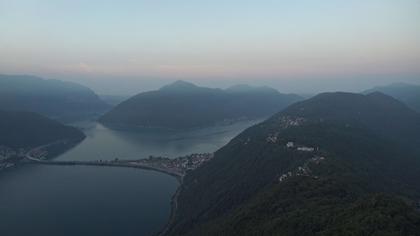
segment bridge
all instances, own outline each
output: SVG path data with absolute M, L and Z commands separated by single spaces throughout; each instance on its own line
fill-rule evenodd
M 155 171 L 167 174 L 175 177 L 180 181 L 185 174 L 185 173 L 182 169 L 174 168 L 167 167 L 161 163 L 159 164 L 153 163 L 147 163 L 148 159 L 128 160 L 104 160 L 82 161 L 61 161 L 43 160 L 33 157 L 28 153 L 25 157 L 27 161 L 26 163 L 33 164 L 56 165 L 71 165 L 94 166 L 119 167 L 136 168 Z
M 44 156 L 42 150 L 58 142 L 62 142 L 61 140 L 53 143 L 33 148 L 27 152 L 24 156 L 25 163 L 30 164 L 59 165 L 72 165 L 95 166 L 121 167 L 136 168 L 155 171 L 167 174 L 176 177 L 181 184 L 183 179 L 187 172 L 197 168 L 214 157 L 214 153 L 197 153 L 175 158 L 159 157 L 155 157 L 151 156 L 147 158 L 131 160 L 95 160 L 79 161 L 73 160 L 63 161 L 57 161 L 38 158 Z

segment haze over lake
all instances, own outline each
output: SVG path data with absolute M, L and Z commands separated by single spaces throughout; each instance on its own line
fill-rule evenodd
M 109 167 L 59 166 L 48 166 L 32 165 L 6 171 L 0 174 L 0 227 L 4 235 L 18 236 L 37 235 L 149 235 L 160 230 L 167 221 L 170 213 L 170 200 L 178 185 L 177 179 L 160 173 L 138 169 Z M 144 158 L 150 155 L 161 155 L 171 157 L 175 157 L 191 153 L 212 152 L 221 147 L 241 131 L 255 122 L 241 122 L 232 125 L 186 131 L 182 132 L 144 129 L 133 132 L 112 130 L 96 123 L 83 124 L 84 131 L 87 137 L 82 143 L 60 156 L 55 160 L 71 160 L 126 159 Z M 20 226 L 25 222 L 25 227 Z
M 220 0 L 205 1 L 93 0 L 0 0 L 0 236 L 202 236 L 391 235 L 395 236 L 420 235 L 420 0 L 286 1 L 264 0 L 260 1 Z

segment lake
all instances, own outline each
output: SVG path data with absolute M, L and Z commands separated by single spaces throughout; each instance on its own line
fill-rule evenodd
M 0 174 L 0 234 L 9 236 L 50 235 L 78 236 L 107 235 L 150 235 L 159 231 L 166 223 L 170 214 L 170 200 L 179 184 L 175 178 L 161 173 L 145 170 L 128 168 L 81 166 L 54 166 L 28 165 L 5 171 Z M 192 153 L 212 152 L 218 149 L 243 130 L 256 122 L 241 122 L 230 125 L 181 132 L 149 129 L 139 129 L 134 132 L 113 130 L 96 123 L 76 124 L 84 129 L 87 138 L 77 146 L 56 158 L 58 160 L 65 160 L 132 159 L 145 158 L 150 155 L 171 157 L 172 158 Z

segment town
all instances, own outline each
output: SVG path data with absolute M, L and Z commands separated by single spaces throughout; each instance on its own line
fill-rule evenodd
M 148 158 L 132 160 L 125 160 L 117 158 L 110 160 L 101 160 L 103 159 L 86 161 L 57 161 L 44 159 L 47 152 L 40 149 L 32 150 L 26 153 L 24 160 L 20 163 L 27 164 L 34 164 L 57 165 L 82 165 L 93 166 L 128 167 L 152 170 L 168 174 L 177 177 L 181 181 L 188 171 L 194 170 L 213 158 L 214 154 L 212 153 L 197 153 L 175 158 L 149 156 Z
M 303 166 L 299 166 L 296 170 L 288 171 L 288 172 L 281 175 L 278 180 L 280 181 L 278 182 L 282 182 L 291 177 L 296 176 L 311 176 L 311 170 L 309 167 L 310 164 L 313 163 L 317 165 L 318 165 L 327 158 L 320 156 L 315 156 L 310 159 L 304 162 Z M 319 177 L 317 176 L 313 176 L 313 178 L 317 179 Z
M 136 160 L 130 160 L 126 161 L 122 160 L 114 160 L 114 162 L 125 163 L 133 165 L 139 165 L 144 166 L 146 165 L 152 168 L 159 170 L 159 169 L 169 171 L 174 173 L 178 173 L 179 176 L 183 176 L 189 171 L 194 170 L 213 158 L 214 154 L 212 153 L 196 153 L 185 156 L 174 158 L 173 159 L 166 157 L 161 157 L 149 156 L 149 158 Z
M 18 161 L 24 158 L 26 151 L 24 148 L 20 148 L 16 150 L 13 149 L 9 147 L 3 145 L 1 146 L 0 147 L 0 171 L 4 169 L 9 168 L 15 166 Z
M 29 151 L 22 148 L 14 150 L 5 146 L 0 146 L 0 171 L 7 168 L 15 166 L 19 163 L 24 164 L 37 164 L 60 165 L 84 165 L 107 166 L 130 167 L 148 169 L 165 173 L 179 178 L 183 178 L 187 172 L 196 169 L 206 162 L 213 158 L 214 154 L 212 153 L 196 153 L 175 158 L 150 156 L 147 158 L 132 160 L 125 160 L 116 158 L 112 160 L 100 160 L 102 159 L 91 161 L 60 161 L 48 160 L 48 153 L 47 146 L 38 147 L 30 150 Z

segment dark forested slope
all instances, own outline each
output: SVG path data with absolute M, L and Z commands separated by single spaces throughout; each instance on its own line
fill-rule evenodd
M 225 90 L 200 87 L 193 84 L 181 81 L 177 81 L 156 91 L 141 93 L 121 103 L 112 110 L 99 119 L 106 124 L 134 126 L 161 127 L 179 129 L 213 125 L 219 123 L 229 120 L 234 120 L 244 118 L 260 118 L 269 116 L 282 109 L 294 102 L 300 100 L 300 96 L 294 95 L 282 94 L 273 89 L 263 87 L 259 88 L 255 88 L 247 86 L 236 86 Z
M 83 133 L 77 129 L 73 127 L 63 125 L 55 121 L 31 112 L 22 112 L 0 111 L 0 146 L 5 146 L 13 149 L 20 148 L 25 148 L 25 149 L 47 144 L 60 140 L 66 140 L 74 142 L 82 140 L 85 137 Z
M 178 197 L 178 206 L 173 223 L 169 228 L 168 235 L 365 235 L 382 235 L 388 233 L 395 235 L 418 235 L 420 231 L 420 216 L 413 207 L 420 197 L 420 188 L 417 181 L 420 177 L 420 164 L 416 144 L 420 136 L 418 132 L 420 116 L 393 98 L 377 93 L 366 95 L 343 93 L 326 93 L 292 105 L 264 122 L 248 129 L 236 137 L 228 144 L 216 152 L 214 159 L 186 176 Z
M 366 94 L 368 94 L 377 91 L 377 92 L 381 92 L 397 99 L 404 103 L 411 108 L 417 111 L 418 112 L 420 112 L 420 85 L 409 84 L 403 83 L 397 83 L 388 85 L 384 86 L 381 86 L 375 87 L 364 92 Z
M 111 107 L 104 102 L 90 89 L 75 83 L 65 82 L 57 80 L 47 80 L 32 76 L 10 75 L 0 75 L 0 110 L 25 111 L 35 112 L 51 118 L 63 121 L 69 121 L 87 118 L 103 113 Z

